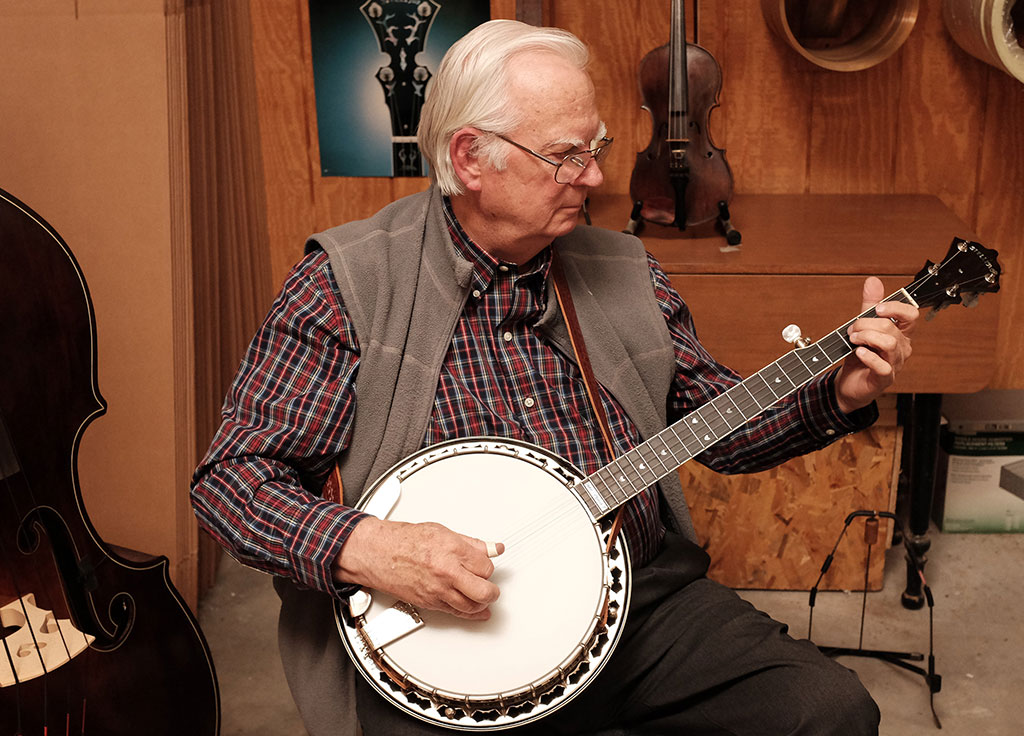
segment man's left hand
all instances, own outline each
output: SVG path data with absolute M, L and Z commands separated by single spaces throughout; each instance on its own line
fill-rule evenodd
M 899 302 L 881 302 L 885 295 L 881 280 L 870 276 L 864 283 L 862 313 L 874 306 L 877 317 L 857 319 L 849 329 L 849 337 L 856 350 L 843 362 L 835 383 L 836 395 L 839 407 L 846 414 L 868 405 L 891 385 L 911 353 L 910 335 L 919 316 L 918 308 Z

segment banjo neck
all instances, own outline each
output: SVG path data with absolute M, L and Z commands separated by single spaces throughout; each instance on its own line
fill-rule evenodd
M 847 336 L 848 329 L 857 318 L 877 316 L 871 308 L 818 341 L 791 351 L 603 467 L 580 482 L 579 494 L 596 520 L 600 519 L 725 437 L 739 427 L 782 400 L 853 352 L 854 348 Z M 882 300 L 917 304 L 905 288 Z

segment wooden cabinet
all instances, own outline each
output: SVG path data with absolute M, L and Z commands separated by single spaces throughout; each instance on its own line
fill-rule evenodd
M 880 276 L 889 294 L 910 283 L 928 260 L 941 261 L 954 236 L 973 239 L 971 230 L 935 197 L 924 195 L 737 195 L 730 205 L 732 223 L 742 234 L 742 244 L 732 249 L 711 226 L 689 233 L 645 223 L 637 233 L 662 265 L 692 311 L 701 340 L 717 359 L 748 376 L 790 349 L 781 337 L 781 329 L 795 322 L 811 340 L 831 332 L 859 313 L 861 288 L 866 276 Z M 680 470 L 698 533 L 713 559 L 711 577 L 738 588 L 810 589 L 849 512 L 860 509 L 893 510 L 900 458 L 901 432 L 896 424 L 895 393 L 966 393 L 984 389 L 994 372 L 999 299 L 987 294 L 973 310 L 954 306 L 921 323 L 913 339 L 914 354 L 888 395 L 881 399 L 882 418 L 872 429 L 841 440 L 825 450 L 765 472 L 742 476 L 719 476 L 692 462 Z M 864 534 L 849 533 L 822 587 L 828 589 L 863 588 Z M 593 224 L 621 230 L 628 220 L 630 205 L 625 197 L 596 195 L 589 204 Z M 881 587 L 883 555 L 874 553 L 869 586 Z

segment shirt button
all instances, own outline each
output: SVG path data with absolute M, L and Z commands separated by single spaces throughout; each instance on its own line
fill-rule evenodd
M 499 266 L 499 270 L 502 272 L 507 272 L 509 271 L 509 267 L 503 264 Z
M 472 295 L 473 297 L 478 299 L 482 296 L 480 290 L 476 289 L 472 291 Z
M 825 434 L 829 436 L 833 436 L 836 434 L 836 430 L 831 428 L 827 429 L 826 428 Z
M 527 397 L 524 401 L 524 405 L 528 408 L 530 408 L 534 406 L 535 402 L 533 398 L 532 398 Z
M 506 342 L 510 342 L 513 338 L 513 336 L 511 332 L 506 332 L 503 334 L 503 338 Z

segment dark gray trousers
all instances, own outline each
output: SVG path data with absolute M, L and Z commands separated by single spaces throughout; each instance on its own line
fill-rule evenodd
M 761 613 L 727 588 L 704 577 L 708 562 L 703 550 L 670 532 L 657 559 L 633 572 L 632 600 L 623 636 L 603 672 L 573 701 L 537 722 L 511 730 L 518 736 L 662 734 L 745 734 L 763 736 L 782 734 L 877 734 L 880 711 L 854 673 L 822 655 L 810 641 L 790 638 L 786 626 Z M 455 733 L 411 718 L 387 702 L 357 675 L 356 689 L 358 714 L 365 736 L 406 736 Z

